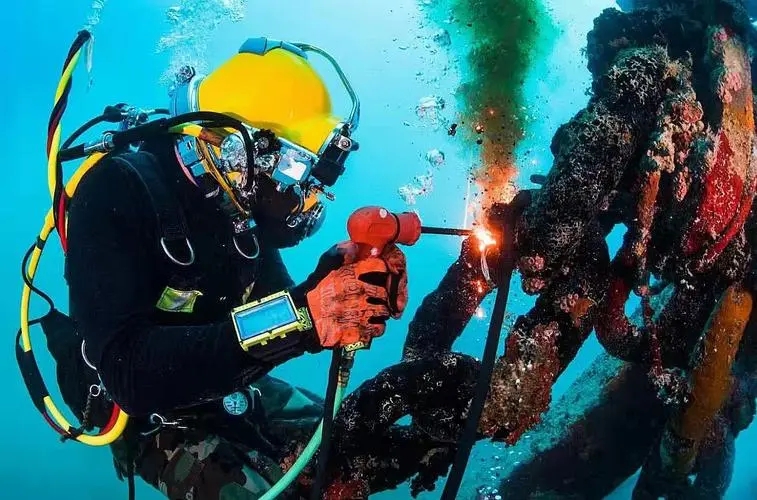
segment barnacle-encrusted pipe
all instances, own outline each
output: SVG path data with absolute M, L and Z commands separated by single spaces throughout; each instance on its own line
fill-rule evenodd
M 660 450 L 664 467 L 680 475 L 688 474 L 692 469 L 699 445 L 717 412 L 721 409 L 730 392 L 732 381 L 731 370 L 739 344 L 752 311 L 753 303 L 752 293 L 739 283 L 733 285 L 724 293 L 714 311 L 708 326 L 691 375 L 691 398 L 671 420 L 669 426 L 666 430 Z
M 697 340 L 717 299 L 716 294 L 725 288 L 721 281 L 707 280 L 692 280 L 685 286 L 675 287 L 671 297 L 664 306 L 657 322 L 657 330 L 663 333 L 659 340 L 663 365 L 685 368 L 688 364 L 690 350 Z M 625 303 L 631 288 L 621 279 L 613 278 L 612 285 L 608 293 L 596 318 L 595 331 L 598 340 L 605 350 L 617 358 L 647 365 L 652 361 L 650 349 L 650 332 L 627 318 L 624 311 Z
M 424 489 L 432 489 L 435 479 L 445 474 L 454 454 L 454 445 L 465 421 L 466 410 L 472 396 L 480 364 L 472 357 L 455 353 L 442 353 L 404 362 L 389 367 L 362 384 L 344 400 L 334 424 L 333 444 L 329 462 L 332 468 L 332 484 L 327 493 L 327 499 L 341 499 L 366 498 L 358 492 L 373 492 L 393 488 L 417 474 L 412 486 L 416 493 Z M 411 426 L 394 425 L 397 420 L 408 415 L 414 418 Z
M 544 185 L 535 197 L 535 201 L 525 212 L 518 236 L 519 248 L 522 256 L 518 264 L 526 284 L 540 279 L 541 285 L 524 287 L 526 292 L 537 293 L 559 270 L 563 262 L 571 258 L 592 221 L 596 220 L 614 190 L 618 187 L 626 171 L 637 159 L 639 147 L 643 144 L 656 118 L 659 107 L 668 91 L 677 89 L 679 75 L 684 71 L 680 64 L 670 60 L 665 50 L 656 46 L 621 51 L 607 72 L 595 79 L 592 97 L 587 107 L 566 124 L 559 128 L 553 139 L 551 147 L 555 160 Z
M 500 242 L 511 236 L 503 234 L 516 224 L 524 209 L 532 201 L 532 190 L 522 190 L 508 203 L 496 203 L 485 212 L 485 219 L 481 227 L 486 229 L 488 237 L 483 240 L 476 231 L 463 241 L 459 258 L 450 266 L 436 289 L 426 296 L 410 324 L 403 354 L 403 361 L 450 351 L 454 342 L 460 335 L 482 301 L 502 279 L 510 279 L 510 275 L 500 276 L 502 264 L 513 257 L 504 254 L 506 250 L 499 248 Z
M 484 434 L 512 444 L 528 429 L 538 422 L 543 412 L 547 410 L 551 397 L 551 388 L 555 380 L 570 363 L 592 329 L 594 308 L 604 289 L 609 257 L 603 233 L 596 225 L 590 236 L 582 241 L 574 261 L 565 263 L 565 274 L 557 278 L 538 298 L 535 305 L 528 313 L 519 317 L 507 340 L 505 355 L 497 361 L 492 378 L 490 390 L 479 427 Z
M 545 414 L 543 422 L 536 426 L 527 441 L 522 440 L 515 444 L 509 456 L 518 456 L 518 463 L 508 471 L 509 461 L 505 460 L 505 475 L 499 486 L 499 494 L 506 500 L 524 500 L 548 493 L 564 498 L 604 498 L 642 466 L 664 427 L 669 412 L 662 398 L 658 397 L 659 388 L 648 376 L 644 365 L 619 361 L 603 352 L 571 386 L 560 400 Z M 731 393 L 731 397 L 707 433 L 698 458 L 696 488 L 704 492 L 722 491 L 728 484 L 733 450 L 732 439 L 752 421 L 755 392 L 749 393 L 748 368 L 740 371 L 742 379 Z M 696 294 L 675 298 L 682 291 L 669 288 L 652 298 L 652 305 L 658 312 L 665 304 L 671 311 L 683 306 L 671 305 L 673 299 L 683 305 Z M 658 498 L 646 472 L 637 490 L 637 498 Z M 688 323 L 681 328 L 700 332 L 707 319 L 705 315 L 701 322 Z M 634 322 L 641 322 L 641 310 L 636 310 Z M 728 423 L 728 433 L 721 427 L 723 421 Z M 680 346 L 683 351 L 690 352 L 689 347 Z M 751 329 L 757 331 L 756 320 Z M 703 498 L 719 498 L 713 495 Z
M 698 202 L 692 209 L 692 220 L 686 229 L 682 244 L 682 254 L 696 260 L 695 269 L 700 272 L 709 269 L 742 230 L 751 209 L 757 186 L 757 159 L 754 154 L 755 140 L 752 84 L 750 63 L 745 43 L 727 27 L 715 26 L 708 30 L 709 45 L 705 61 L 712 87 L 710 93 L 713 102 L 706 108 L 708 121 L 715 130 L 701 156 L 699 191 L 694 198 Z
M 632 189 L 637 198 L 634 222 L 630 224 L 626 243 L 633 271 L 632 281 L 635 286 L 643 286 L 648 268 L 648 249 L 651 245 L 653 225 L 660 209 L 673 209 L 685 199 L 689 191 L 691 175 L 687 162 L 693 139 L 704 131 L 705 126 L 702 120 L 704 112 L 691 85 L 690 64 L 686 64 L 684 74 L 680 75 L 679 82 L 680 88 L 667 96 L 658 112 L 655 127 L 651 133 L 646 152 L 641 157 L 638 176 Z M 661 189 L 661 180 L 663 175 L 671 176 L 673 180 L 669 187 Z M 665 254 L 664 248 L 659 248 L 659 238 L 654 242 L 658 245 L 651 251 L 656 254 Z M 657 207 L 660 199 L 661 206 Z M 666 243 L 663 238 L 662 245 Z
M 437 288 L 425 297 L 410 323 L 403 351 L 403 360 L 407 361 L 450 351 L 455 340 L 460 336 L 482 301 L 492 289 L 482 273 L 477 249 L 471 247 L 470 242 L 465 242 L 459 258 L 448 269 Z
M 656 438 L 664 427 L 666 416 L 665 406 L 658 397 L 644 366 L 622 361 L 602 352 L 544 416 L 544 420 L 530 433 L 530 439 L 517 442 L 508 456 L 518 456 L 518 463 L 505 473 L 499 487 L 500 495 L 507 500 L 526 500 L 548 492 L 561 498 L 604 498 L 641 466 Z M 673 289 L 669 287 L 651 298 L 651 306 L 659 311 L 670 299 Z M 641 321 L 643 311 L 638 308 L 634 315 L 634 321 Z
M 545 414 L 544 421 L 529 433 L 530 439 L 517 442 L 508 456 L 518 456 L 518 462 L 503 478 L 497 490 L 504 500 L 527 500 L 535 498 L 568 498 L 599 499 L 607 497 L 621 483 L 641 466 L 657 436 L 664 426 L 665 418 L 664 407 L 658 399 L 643 367 L 622 361 L 602 353 L 592 364 L 571 386 L 563 397 Z

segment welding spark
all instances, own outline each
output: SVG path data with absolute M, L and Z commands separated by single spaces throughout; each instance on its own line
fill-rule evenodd
M 491 232 L 486 229 L 482 227 L 479 227 L 473 230 L 476 237 L 479 242 L 479 250 L 484 253 L 488 246 L 496 245 L 496 241 L 494 237 Z

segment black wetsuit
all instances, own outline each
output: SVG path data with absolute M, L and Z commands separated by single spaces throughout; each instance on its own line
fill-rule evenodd
M 229 315 L 230 309 L 240 304 L 247 288 L 253 285 L 250 299 L 259 298 L 294 285 L 277 250 L 261 239 L 261 255 L 251 261 L 238 254 L 233 244 L 229 218 L 214 199 L 207 199 L 185 176 L 177 164 L 170 143 L 163 142 L 144 148 L 154 154 L 165 182 L 184 214 L 196 257 L 193 265 L 185 267 L 174 264 L 162 250 L 155 212 L 145 189 L 131 169 L 117 159 L 104 160 L 83 178 L 70 205 L 66 273 L 70 289 L 70 311 L 86 344 L 86 353 L 97 368 L 107 390 L 128 414 L 139 416 L 155 412 L 167 412 L 224 396 L 260 377 L 277 365 L 316 347 L 314 331 L 292 336 L 247 353 L 239 347 Z M 168 312 L 155 307 L 167 286 L 175 290 L 200 292 L 191 312 Z M 176 251 L 186 258 L 187 251 L 179 244 Z
M 68 235 L 67 274 L 70 290 L 70 312 L 86 342 L 86 353 L 98 369 L 107 390 L 127 413 L 143 424 L 148 413 L 186 413 L 213 411 L 222 415 L 210 418 L 212 428 L 183 430 L 169 428 L 138 441 L 135 453 L 118 441 L 113 448 L 117 470 L 123 475 L 133 469 L 149 484 L 175 498 L 224 499 L 233 493 L 237 499 L 257 497 L 282 474 L 277 464 L 292 460 L 299 452 L 286 443 L 307 441 L 324 411 L 319 397 L 263 375 L 277 365 L 306 352 L 319 350 L 314 332 L 302 334 L 255 352 L 245 353 L 238 345 L 229 314 L 254 281 L 250 300 L 287 288 L 299 302 L 307 285 L 294 287 L 277 249 L 261 237 L 261 257 L 251 262 L 238 254 L 232 242 L 228 218 L 213 200 L 205 199 L 183 174 L 166 144 L 144 148 L 155 154 L 162 172 L 186 217 L 197 262 L 187 268 L 172 263 L 161 248 L 155 216 L 144 188 L 131 170 L 116 160 L 104 161 L 83 178 L 70 206 Z M 395 487 L 420 470 L 419 483 L 429 484 L 445 470 L 451 458 L 449 443 L 422 427 L 393 425 L 395 419 L 409 413 L 424 423 L 433 422 L 439 434 L 438 421 L 457 430 L 475 380 L 478 362 L 466 356 L 448 353 L 449 347 L 440 346 L 440 352 L 388 368 L 347 397 L 337 420 L 331 461 L 334 467 L 359 474 L 374 492 Z M 410 336 L 422 343 L 439 334 L 443 345 L 458 335 L 474 310 L 459 313 L 445 301 L 457 302 L 455 294 L 448 293 L 458 280 L 446 278 L 440 288 L 444 305 L 435 300 L 426 301 L 413 322 Z M 231 425 L 217 400 L 253 382 L 260 387 L 266 418 L 264 436 L 275 448 L 262 449 L 253 425 Z M 201 291 L 192 312 L 166 312 L 155 307 L 166 287 Z M 459 261 L 450 272 L 459 279 L 462 265 Z M 386 401 L 403 406 L 387 411 Z M 429 463 L 428 456 L 435 449 L 439 451 Z

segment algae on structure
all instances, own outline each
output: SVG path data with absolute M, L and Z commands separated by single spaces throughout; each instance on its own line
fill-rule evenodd
M 555 26 L 542 0 L 443 0 L 429 14 L 438 22 L 450 14 L 470 40 L 471 47 L 467 55 L 467 67 L 463 72 L 463 82 L 458 90 L 462 114 L 459 130 L 464 131 L 465 138 L 481 147 L 481 166 L 472 174 L 480 189 L 482 206 L 487 206 L 496 201 L 507 201 L 513 193 L 510 187 L 516 173 L 514 152 L 529 123 L 529 116 L 524 93 L 524 85 L 531 63 L 551 45 L 555 38 Z

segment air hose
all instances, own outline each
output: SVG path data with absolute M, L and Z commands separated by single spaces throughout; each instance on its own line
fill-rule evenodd
M 334 417 L 338 408 L 336 404 L 336 396 L 339 389 L 342 385 L 340 378 L 340 372 L 343 360 L 340 350 L 334 352 L 329 372 L 328 384 L 324 408 L 324 415 L 322 423 L 321 442 L 319 453 L 318 467 L 314 483 L 311 489 L 311 500 L 321 500 L 321 491 L 326 480 L 328 457 L 330 451 L 333 432 L 333 427 Z
M 332 436 L 333 419 L 341 405 L 348 380 L 352 362 L 354 358 L 354 351 L 343 354 L 341 350 L 335 350 L 332 355 L 326 399 L 324 407 L 324 415 L 316 430 L 305 448 L 291 467 L 268 491 L 261 496 L 259 500 L 272 500 L 277 498 L 294 482 L 311 460 L 317 451 L 321 448 L 321 457 L 315 484 L 311 494 L 311 498 L 320 498 L 320 490 L 325 480 L 326 466 L 325 466 Z

